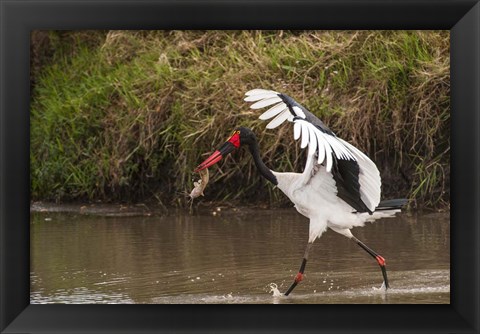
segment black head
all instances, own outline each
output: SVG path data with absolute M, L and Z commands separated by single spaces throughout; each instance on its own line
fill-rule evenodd
M 257 142 L 257 139 L 254 133 L 251 129 L 244 127 L 240 127 L 235 130 L 235 132 L 239 132 L 240 146 L 245 145 L 251 145 Z
M 256 143 L 256 137 L 254 133 L 249 128 L 243 127 L 237 127 L 233 132 L 229 139 L 217 150 L 196 168 L 195 171 L 196 172 L 200 171 L 213 165 L 232 152 L 237 149 L 244 145 L 250 146 Z

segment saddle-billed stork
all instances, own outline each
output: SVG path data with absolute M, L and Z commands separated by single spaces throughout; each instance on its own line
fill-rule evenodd
M 301 139 L 300 148 L 308 148 L 306 163 L 303 173 L 281 173 L 270 170 L 262 161 L 256 136 L 249 128 L 238 127 L 223 145 L 196 168 L 196 172 L 212 166 L 234 150 L 243 146 L 247 146 L 261 175 L 280 189 L 295 205 L 296 210 L 310 220 L 308 241 L 301 266 L 291 285 L 284 295 L 289 295 L 299 282 L 303 280 L 309 252 L 315 239 L 320 237 L 328 228 L 352 240 L 376 260 L 382 271 L 385 289 L 389 288 L 385 259 L 354 236 L 349 229 L 358 226 L 363 226 L 365 222 L 395 215 L 408 200 L 398 199 L 380 202 L 381 186 L 381 178 L 375 163 L 357 148 L 338 137 L 318 118 L 289 96 L 272 90 L 255 89 L 247 92 L 245 101 L 252 102 L 251 109 L 257 109 L 272 106 L 258 118 L 262 120 L 272 119 L 265 127 L 272 129 L 287 121 L 293 123 L 295 140 Z

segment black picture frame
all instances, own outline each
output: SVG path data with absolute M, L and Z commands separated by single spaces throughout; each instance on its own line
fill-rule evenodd
M 230 1 L 138 1 L 12 0 L 0 0 L 1 45 L 0 140 L 0 332 L 5 333 L 71 332 L 310 332 L 418 332 L 479 333 L 479 217 L 480 59 L 480 3 L 470 0 L 391 1 L 365 0 L 314 1 L 310 0 Z M 449 29 L 451 33 L 451 237 L 451 305 L 317 305 L 313 306 L 227 305 L 30 305 L 29 230 L 29 67 L 30 31 L 37 29 L 336 29 Z

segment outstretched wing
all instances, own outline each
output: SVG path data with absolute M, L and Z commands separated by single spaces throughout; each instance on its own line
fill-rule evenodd
M 262 89 L 255 89 L 246 93 L 245 101 L 254 102 L 251 106 L 252 110 L 272 106 L 258 118 L 264 120 L 271 120 L 267 125 L 268 129 L 276 128 L 287 120 L 294 124 L 294 140 L 301 139 L 300 148 L 308 148 L 308 159 L 316 159 L 316 164 L 323 164 L 328 172 L 332 173 L 336 183 L 338 196 L 359 212 L 373 212 L 380 201 L 380 192 L 381 181 L 379 172 L 375 164 L 363 153 L 354 146 L 339 138 L 318 118 L 289 96 L 275 91 Z

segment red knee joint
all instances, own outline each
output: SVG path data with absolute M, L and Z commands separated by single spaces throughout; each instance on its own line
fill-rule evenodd
M 385 260 L 382 256 L 378 255 L 377 254 L 376 259 L 377 261 L 380 266 L 384 266 L 386 265 L 386 261 Z
M 299 272 L 295 277 L 295 282 L 298 283 L 303 280 L 304 276 L 303 274 Z

